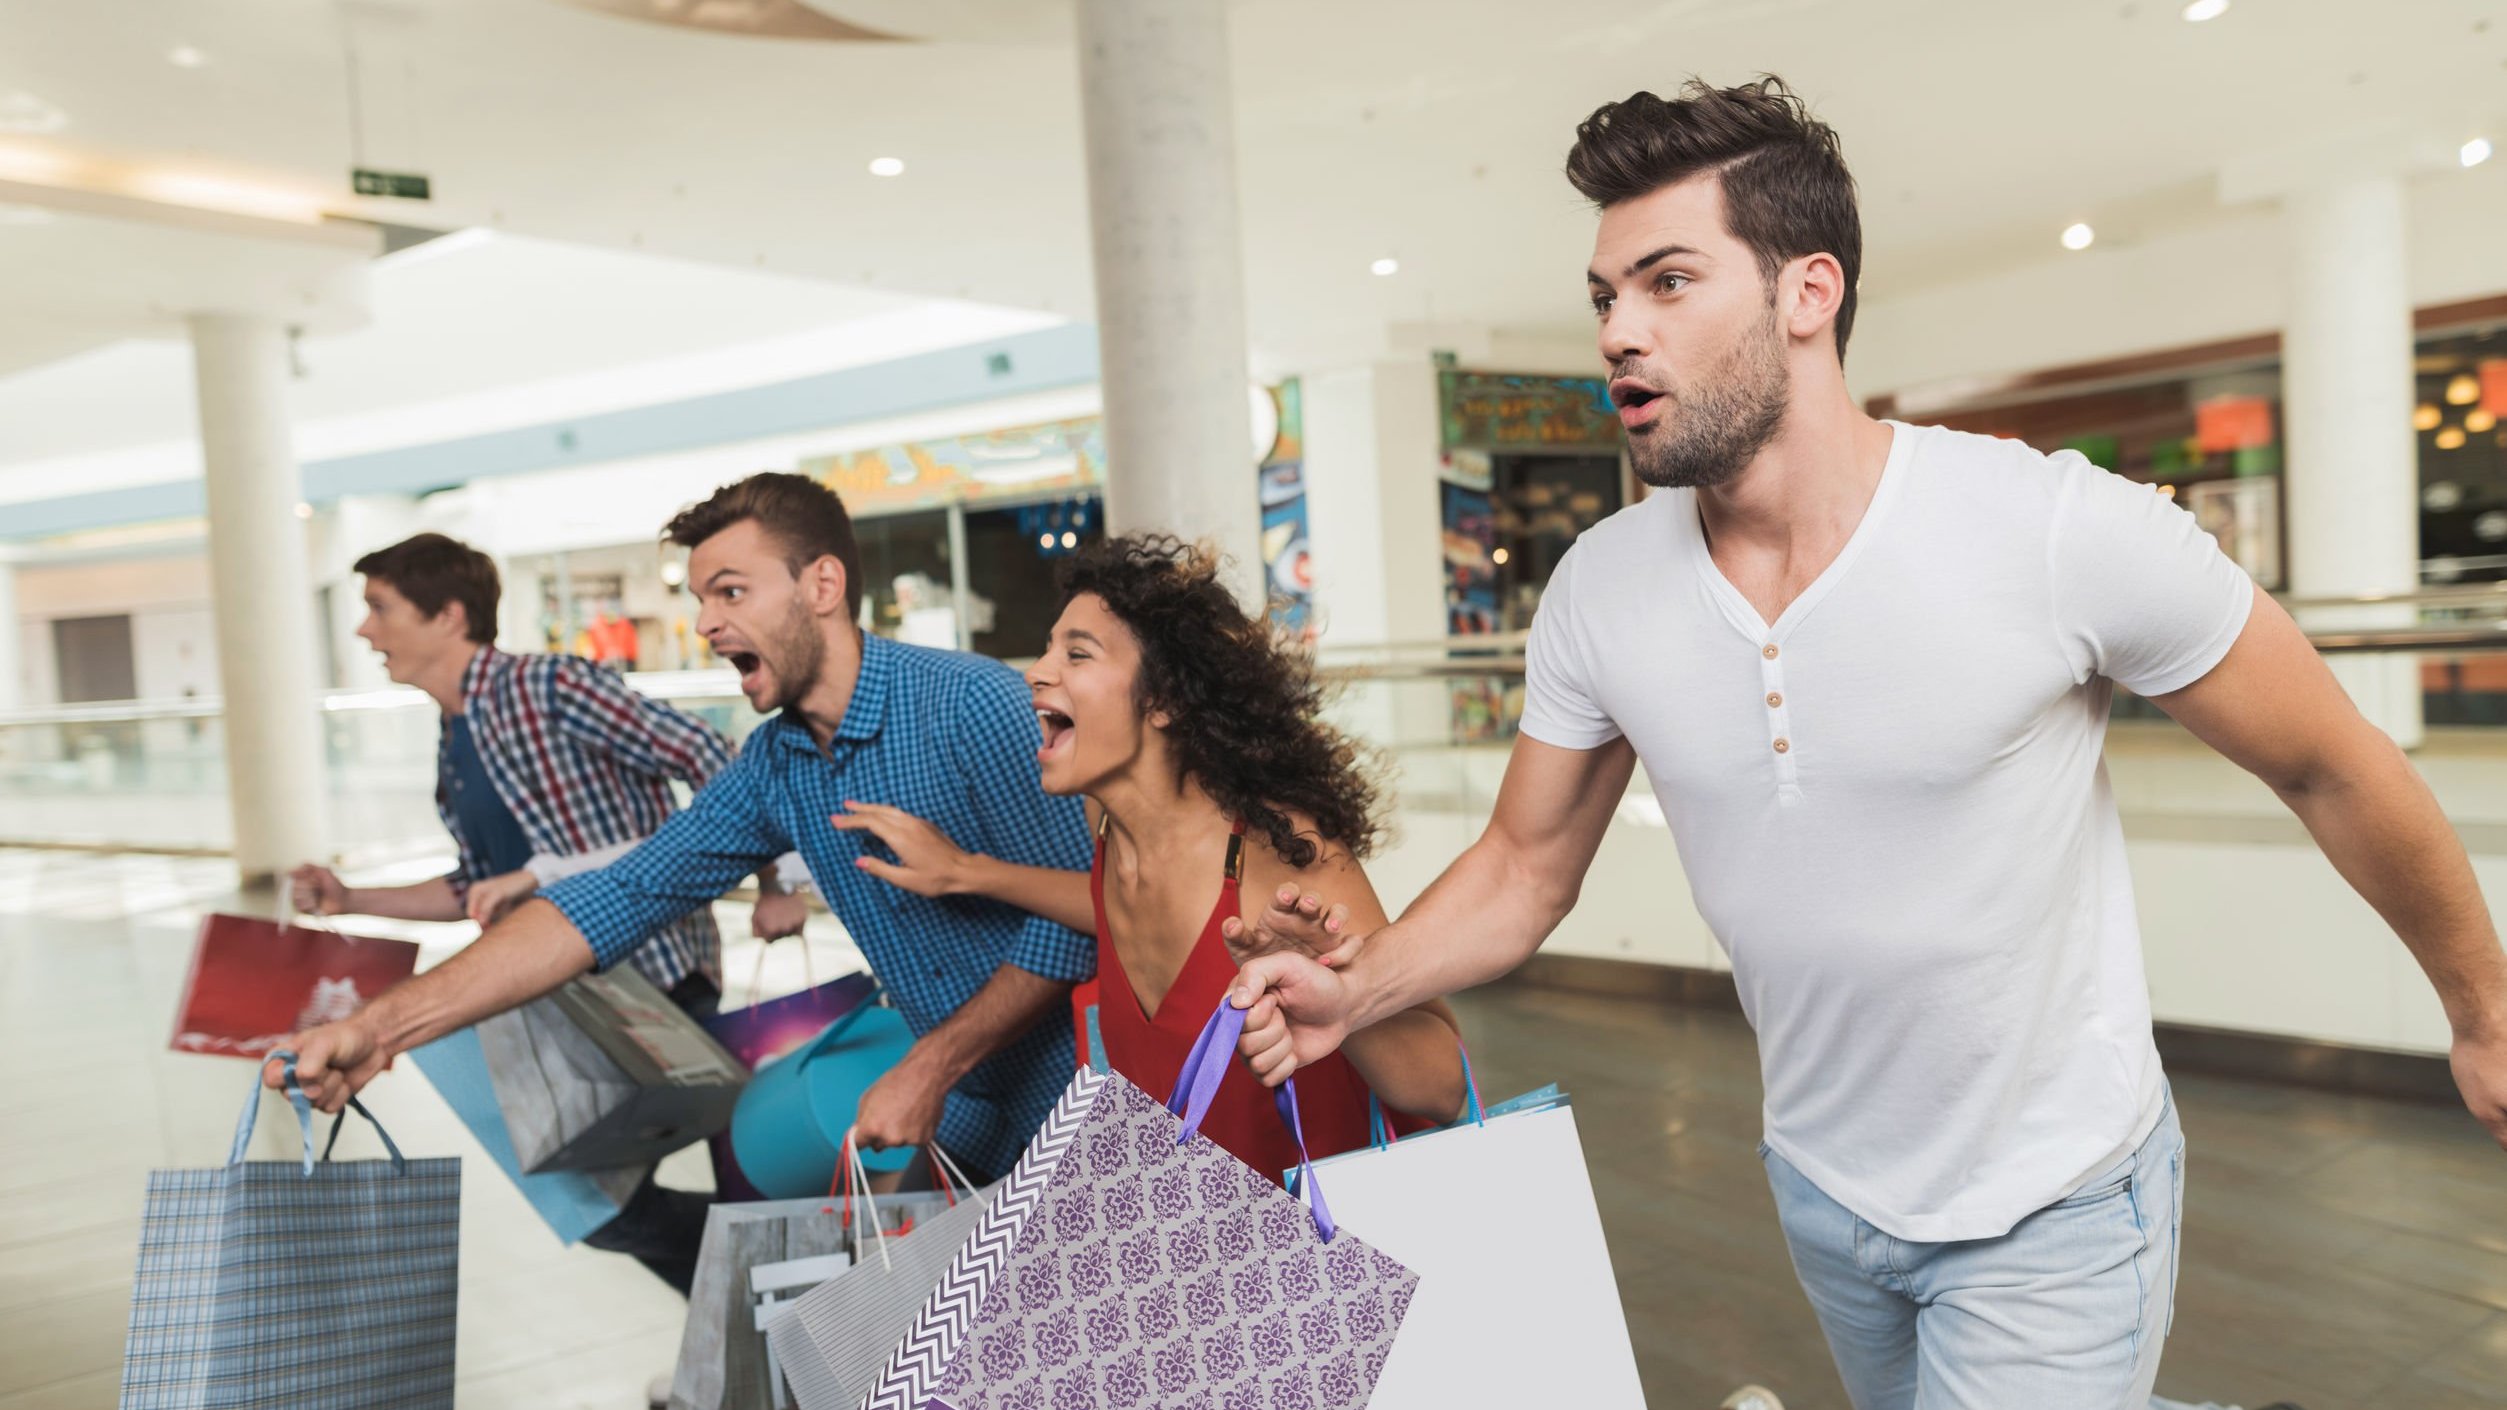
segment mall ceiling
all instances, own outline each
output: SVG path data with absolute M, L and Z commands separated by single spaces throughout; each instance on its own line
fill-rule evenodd
M 2217 216 L 2213 179 L 2225 163 L 2369 129 L 2450 142 L 2487 130 L 2507 140 L 2507 7 L 2496 0 L 2238 0 L 2221 19 L 2188 24 L 2175 0 L 1235 0 L 1233 26 L 1252 329 L 1260 354 L 1288 365 L 1363 354 L 1396 322 L 1580 333 L 1589 218 L 1556 172 L 1576 121 L 1600 101 L 1697 73 L 1727 83 L 1766 69 L 1786 75 L 1840 130 L 1864 188 L 1868 298 L 2016 263 L 2062 257 L 2057 232 L 2088 219 L 2109 247 Z M 530 235 L 1086 318 L 1091 298 L 1075 76 L 1064 10 L 1041 0 L 514 0 L 511 0 L 33 0 L 0 8 L 0 178 L 29 154 L 170 170 L 389 222 L 449 230 L 480 223 Z M 81 340 L 57 318 L 12 317 L 57 270 L 10 253 L 14 226 L 0 210 L 0 369 Z M 347 190 L 353 164 L 427 175 L 429 201 L 358 199 Z M 651 21 L 746 10 L 772 21 L 742 34 Z M 870 174 L 879 157 L 902 159 L 902 176 Z

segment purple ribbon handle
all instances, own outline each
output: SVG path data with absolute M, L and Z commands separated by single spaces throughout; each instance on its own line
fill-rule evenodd
M 1180 1146 L 1197 1134 L 1233 1059 L 1247 1013 L 1223 998 L 1199 1035 L 1178 1076 L 1177 1083 L 1166 1104 L 1169 1111 L 1181 1119 Z M 1299 1189 L 1304 1193 L 1319 1235 L 1327 1244 L 1336 1236 L 1336 1226 L 1314 1176 L 1300 1122 L 1293 1077 L 1273 1091 L 1275 1109 L 1299 1149 Z

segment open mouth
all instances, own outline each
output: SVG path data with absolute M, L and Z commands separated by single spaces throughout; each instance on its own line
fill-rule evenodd
M 1038 706 L 1036 712 L 1042 734 L 1042 743 L 1038 753 L 1040 760 L 1052 757 L 1067 747 L 1075 734 L 1075 725 L 1068 715 L 1044 706 Z
M 1664 396 L 1659 390 L 1635 380 L 1622 378 L 1612 381 L 1609 390 L 1610 397 L 1624 426 L 1633 427 L 1649 422 L 1657 413 L 1657 404 Z
M 736 670 L 744 687 L 751 683 L 752 679 L 762 671 L 762 658 L 754 653 L 742 651 L 725 652 L 722 658 Z

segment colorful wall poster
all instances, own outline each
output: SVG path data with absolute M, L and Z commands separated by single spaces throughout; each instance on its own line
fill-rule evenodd
M 1094 488 L 1105 482 L 1105 444 L 1101 417 L 1090 416 L 928 441 L 880 447 L 804 460 L 798 470 L 837 491 L 855 518 L 938 507 L 954 501 L 976 505 L 988 500 Z
M 1445 369 L 1438 372 L 1442 444 L 1445 449 L 1470 448 L 1489 450 L 1602 450 L 1616 454 L 1622 444 L 1622 430 L 1603 378 L 1508 374 Z
M 1257 467 L 1261 520 L 1260 548 L 1272 621 L 1303 639 L 1311 639 L 1317 629 L 1313 611 L 1313 576 L 1303 460 L 1301 381 L 1292 377 L 1268 390 L 1275 413 L 1276 435 Z

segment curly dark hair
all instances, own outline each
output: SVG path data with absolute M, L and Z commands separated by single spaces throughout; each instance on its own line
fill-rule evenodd
M 1377 816 L 1382 794 L 1369 757 L 1355 742 L 1318 718 L 1325 698 L 1305 652 L 1243 609 L 1220 577 L 1216 552 L 1169 535 L 1127 535 L 1091 543 L 1065 562 L 1060 578 L 1065 603 L 1082 594 L 1097 595 L 1139 640 L 1142 662 L 1134 696 L 1143 712 L 1162 711 L 1170 718 L 1166 733 L 1182 770 L 1293 867 L 1304 868 L 1321 854 L 1316 835 L 1362 859 L 1371 852 L 1382 831 Z M 1312 818 L 1315 832 L 1300 832 L 1291 813 Z

